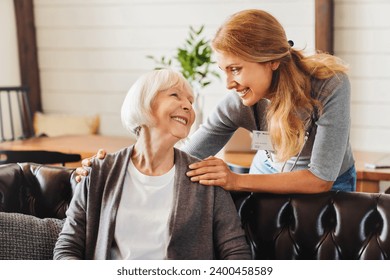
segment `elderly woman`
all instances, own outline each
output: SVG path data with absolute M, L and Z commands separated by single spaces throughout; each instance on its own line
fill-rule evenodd
M 108 154 L 104 160 L 93 160 L 89 175 L 83 179 L 75 194 L 67 213 L 67 218 L 54 250 L 54 259 L 250 259 L 250 252 L 234 205 L 229 193 L 218 187 L 209 188 L 193 182 L 185 175 L 188 166 L 199 160 L 173 147 L 177 142 L 187 137 L 195 117 L 192 105 L 194 97 L 190 86 L 180 73 L 165 69 L 152 71 L 140 77 L 130 89 L 124 101 L 121 112 L 122 122 L 126 129 L 136 134 L 137 140 L 134 145 L 112 154 Z

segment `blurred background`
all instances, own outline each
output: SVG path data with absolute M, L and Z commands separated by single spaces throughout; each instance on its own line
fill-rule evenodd
M 100 115 L 99 133 L 103 135 L 126 135 L 121 125 L 119 111 L 127 90 L 139 75 L 154 68 L 155 64 L 147 55 L 172 57 L 188 36 L 189 26 L 197 28 L 204 25 L 204 37 L 210 40 L 218 26 L 231 14 L 243 9 L 254 8 L 266 10 L 275 16 L 285 28 L 288 38 L 294 41 L 296 47 L 311 53 L 315 48 L 315 0 L 248 0 L 244 1 L 228 0 L 47 0 L 32 0 L 33 8 L 42 112 L 50 114 L 81 114 Z M 354 150 L 390 152 L 390 126 L 390 22 L 389 18 L 390 1 L 378 0 L 333 0 L 334 11 L 333 32 L 333 53 L 345 60 L 350 66 L 350 76 L 352 87 L 352 121 L 351 140 Z M 21 85 L 14 0 L 0 0 L 0 86 Z M 207 116 L 226 92 L 223 75 L 221 80 L 215 79 L 202 93 L 204 97 L 203 116 Z

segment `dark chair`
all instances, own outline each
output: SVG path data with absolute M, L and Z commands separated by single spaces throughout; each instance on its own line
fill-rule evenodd
M 40 164 L 56 164 L 60 163 L 64 166 L 66 162 L 78 162 L 82 160 L 80 154 L 68 154 L 59 152 L 38 150 L 15 151 L 5 150 L 0 150 L 0 164 L 15 163 L 28 162 L 32 162 Z
M 0 142 L 8 141 L 12 141 L 20 139 L 26 139 L 35 136 L 32 121 L 32 116 L 29 104 L 28 95 L 28 87 L 0 87 Z
M 36 137 L 33 126 L 32 117 L 32 113 L 30 109 L 28 97 L 28 88 L 23 86 L 18 87 L 0 87 L 0 143 L 18 140 L 22 140 Z M 23 162 L 31 162 L 43 164 L 60 164 L 64 165 L 68 162 L 77 162 L 81 160 L 81 156 L 78 154 L 68 154 L 51 151 L 10 150 L 2 150 L 0 147 L 0 164 Z

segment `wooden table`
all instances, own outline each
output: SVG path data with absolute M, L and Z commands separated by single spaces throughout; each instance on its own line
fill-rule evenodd
M 80 154 L 82 159 L 90 157 L 96 154 L 99 149 L 102 148 L 109 152 L 114 152 L 130 145 L 134 143 L 134 140 L 130 137 L 113 136 L 93 135 L 65 135 L 67 136 L 47 137 L 38 137 L 25 140 L 20 140 L 0 143 L 0 149 L 7 150 L 37 150 L 56 151 L 66 153 L 75 153 Z M 81 166 L 81 163 L 69 163 L 65 165 L 74 167 Z
M 390 181 L 390 168 L 376 169 L 371 169 L 364 167 L 365 163 L 374 163 L 381 159 L 385 157 L 390 157 L 390 153 L 371 152 L 359 151 L 354 151 L 355 163 L 356 168 L 357 172 L 357 191 L 370 192 L 379 192 L 379 185 L 380 181 Z
M 55 151 L 67 153 L 76 153 L 80 154 L 82 159 L 94 156 L 101 147 L 108 152 L 114 152 L 120 149 L 131 145 L 135 142 L 131 137 L 117 136 L 89 135 L 66 135 L 68 136 L 48 137 L 40 137 L 24 140 L 20 140 L 0 143 L 0 149 L 9 150 L 42 150 Z M 390 169 L 371 169 L 365 168 L 364 164 L 368 162 L 375 162 L 385 156 L 390 156 L 390 154 L 376 152 L 354 151 L 354 155 L 356 163 L 357 177 L 357 191 L 366 192 L 379 192 L 379 185 L 380 181 L 390 181 Z M 220 154 L 223 159 L 230 163 L 249 168 L 255 153 L 250 152 L 228 152 Z M 67 166 L 76 167 L 81 165 L 81 163 L 68 163 Z
M 354 151 L 355 164 L 357 172 L 357 191 L 364 192 L 379 192 L 379 185 L 380 181 L 390 181 L 390 169 L 370 169 L 365 167 L 365 163 L 370 162 L 375 162 L 384 157 L 387 156 L 390 158 L 390 152 L 389 154 L 377 152 L 358 151 Z M 255 154 L 250 152 L 225 152 L 221 157 L 226 161 L 230 163 L 245 167 L 249 167 Z

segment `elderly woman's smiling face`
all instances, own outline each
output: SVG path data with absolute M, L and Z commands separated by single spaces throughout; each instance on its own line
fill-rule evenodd
M 173 87 L 167 90 L 158 92 L 152 104 L 152 115 L 154 123 L 153 129 L 156 129 L 166 136 L 172 136 L 178 141 L 187 137 L 194 122 L 195 118 L 195 113 L 192 106 L 194 99 L 193 93 L 188 89 L 184 87 Z

